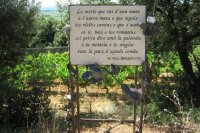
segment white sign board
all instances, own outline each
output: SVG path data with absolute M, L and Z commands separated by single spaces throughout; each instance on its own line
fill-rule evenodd
M 145 36 L 142 30 L 139 26 L 141 23 L 145 23 L 145 6 L 116 6 L 70 6 L 70 58 L 71 64 L 78 65 L 83 65 L 92 64 L 96 63 L 102 65 L 112 65 L 110 64 L 119 65 L 141 65 L 142 62 L 145 61 Z

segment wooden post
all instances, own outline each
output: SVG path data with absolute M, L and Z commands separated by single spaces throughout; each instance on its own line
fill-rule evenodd
M 133 129 L 133 133 L 135 133 L 136 127 L 136 109 L 137 105 L 136 107 L 136 101 L 134 101 L 134 110 L 133 114 L 134 116 Z M 135 84 L 135 88 L 137 88 L 137 76 L 138 70 L 138 66 L 135 66 L 135 71 L 134 78 Z
M 75 133 L 76 129 L 75 125 L 76 119 L 75 121 L 76 117 L 75 119 L 75 113 L 74 98 L 74 85 L 72 72 L 72 68 L 70 66 L 70 79 L 71 85 L 70 86 L 71 100 L 71 111 L 72 123 L 71 127 L 72 125 L 71 130 L 72 131 L 70 132 Z
M 80 133 L 80 104 L 79 99 L 80 101 L 79 97 L 80 99 L 79 88 L 79 70 L 77 65 L 76 68 L 77 73 L 76 78 L 76 87 L 77 91 L 76 89 L 77 93 L 77 98 L 76 96 L 77 100 L 76 98 L 77 104 L 77 127 L 78 133 Z
M 144 99 L 145 95 L 145 88 L 146 73 L 146 61 L 142 66 L 142 71 L 145 76 L 144 75 L 145 78 L 143 79 L 142 80 L 141 88 L 142 90 L 142 95 L 141 106 L 140 119 L 139 132 L 142 133 L 143 123 L 144 108 L 144 103 L 145 97 Z
M 141 106 L 140 119 L 139 132 L 142 133 L 143 123 L 143 116 L 144 112 L 143 111 L 144 101 L 142 99 L 141 104 Z M 142 92 L 143 92 L 143 91 L 142 90 Z

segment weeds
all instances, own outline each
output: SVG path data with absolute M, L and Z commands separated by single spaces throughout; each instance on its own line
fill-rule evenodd
M 147 105 L 147 115 L 146 120 L 148 123 L 152 123 L 156 128 L 156 125 L 168 125 L 167 131 L 166 132 L 168 133 L 181 132 L 185 133 L 190 132 L 198 132 L 199 128 L 200 112 L 199 114 L 200 109 L 198 108 L 190 107 L 186 107 L 181 104 L 182 103 L 176 91 L 174 89 L 171 94 L 172 95 L 167 95 L 163 93 L 161 93 L 161 95 L 171 101 L 174 105 L 177 111 L 174 112 L 174 109 L 170 110 L 165 108 L 166 109 L 161 110 L 158 105 L 160 103 L 151 103 Z

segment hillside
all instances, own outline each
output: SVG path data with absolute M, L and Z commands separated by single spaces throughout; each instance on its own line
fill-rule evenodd
M 41 12 L 42 14 L 47 15 L 54 16 L 58 16 L 58 13 L 56 9 L 54 8 L 48 8 L 50 9 L 46 8 L 44 9 L 42 9 Z

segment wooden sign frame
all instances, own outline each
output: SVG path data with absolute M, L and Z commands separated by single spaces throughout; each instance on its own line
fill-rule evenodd
M 135 76 L 134 81 L 135 79 L 135 86 L 138 87 L 137 81 L 138 73 L 138 66 L 142 66 L 142 70 L 145 75 L 146 73 L 146 63 L 142 63 L 146 60 L 145 40 L 145 36 L 143 36 L 144 38 L 144 43 L 142 47 L 142 58 L 143 59 L 138 62 L 134 62 L 134 60 L 130 60 L 122 63 L 119 62 L 121 61 L 112 62 L 112 61 L 104 63 L 104 60 L 110 59 L 105 54 L 106 50 L 104 49 L 100 49 L 104 51 L 101 55 L 94 58 L 93 58 L 92 54 L 89 54 L 88 54 L 91 48 L 92 49 L 92 53 L 94 52 L 92 48 L 88 45 L 92 46 L 92 41 L 96 41 L 91 39 L 88 43 L 90 44 L 85 43 L 81 43 L 84 41 L 82 37 L 86 34 L 87 31 L 87 35 L 88 35 L 91 27 L 86 31 L 85 32 L 83 32 L 84 30 L 80 28 L 80 29 L 81 30 L 76 32 L 77 27 L 74 26 L 77 25 L 82 25 L 84 24 L 80 21 L 76 24 L 79 18 L 80 17 L 80 20 L 82 20 L 84 16 L 78 16 L 77 18 L 73 16 L 74 14 L 70 12 L 70 23 L 71 27 L 70 34 L 70 55 L 69 59 L 71 64 L 76 66 L 76 70 L 77 72 L 76 77 L 74 82 L 73 77 L 73 76 L 71 72 L 70 71 L 70 76 L 71 82 L 76 85 L 76 88 L 71 87 L 70 90 L 72 98 L 71 97 L 72 104 L 73 102 L 72 108 L 73 108 L 71 113 L 72 115 L 72 133 L 81 132 L 80 127 L 80 123 L 83 122 L 116 122 L 121 120 L 109 119 L 102 119 L 84 118 L 80 118 L 80 107 L 79 96 L 80 98 L 79 89 L 79 65 L 85 65 L 92 64 L 96 63 L 100 65 L 112 65 L 110 64 L 119 65 L 130 65 L 135 66 L 135 73 L 134 71 Z M 142 133 L 143 121 L 144 108 L 145 86 L 146 79 L 142 79 L 141 85 L 143 97 L 141 101 L 139 102 L 141 107 L 140 117 L 139 132 Z M 89 7 L 95 7 L 91 9 L 97 9 L 97 7 L 108 7 L 106 8 L 102 8 L 107 10 L 111 7 L 116 7 L 120 9 L 122 7 L 129 7 L 128 9 L 131 7 L 138 7 L 136 6 L 109 5 L 93 6 L 95 5 L 89 6 L 70 5 L 70 10 L 75 7 L 81 7 L 79 11 L 77 8 L 76 12 L 85 12 L 88 6 Z M 133 115 L 133 120 L 125 120 L 122 122 L 129 122 L 133 123 L 133 133 L 135 133 L 136 129 L 136 106 L 137 102 L 135 102 L 134 105 Z M 139 7 L 144 7 L 145 13 L 143 14 L 144 16 L 144 21 L 141 21 L 141 23 L 146 23 L 146 8 L 145 6 L 141 6 Z M 84 48 L 81 54 L 81 51 L 77 51 L 84 47 L 83 46 L 89 47 L 87 48 L 85 53 Z M 111 60 L 114 59 L 118 58 L 118 57 L 122 59 L 120 56 L 120 54 L 116 54 L 116 58 L 115 57 L 111 57 Z M 142 29 L 137 31 L 135 31 L 141 35 L 142 33 Z M 105 55 L 106 57 L 101 60 L 98 59 Z M 132 56 L 128 55 L 127 58 L 130 56 L 131 57 L 135 57 L 134 53 Z M 115 43 L 113 41 L 112 44 L 114 48 Z M 139 30 L 139 22 L 137 22 L 138 26 L 137 27 Z M 91 31 L 95 33 L 94 29 Z M 116 8 L 110 8 L 114 10 Z M 118 43 L 118 46 L 120 46 L 120 43 Z M 79 45 L 76 49 L 75 45 L 76 46 Z M 76 20 L 74 22 L 74 19 L 78 19 Z M 75 97 L 75 93 L 76 95 L 76 100 Z M 96 10 L 97 12 L 100 10 Z M 105 32 L 106 30 L 102 31 Z M 85 33 L 85 34 L 80 34 L 83 33 Z M 108 46 L 108 43 L 107 45 L 104 46 Z M 94 37 L 97 38 L 97 36 Z M 132 31 L 131 34 L 133 33 Z M 123 54 L 125 53 L 120 53 Z

